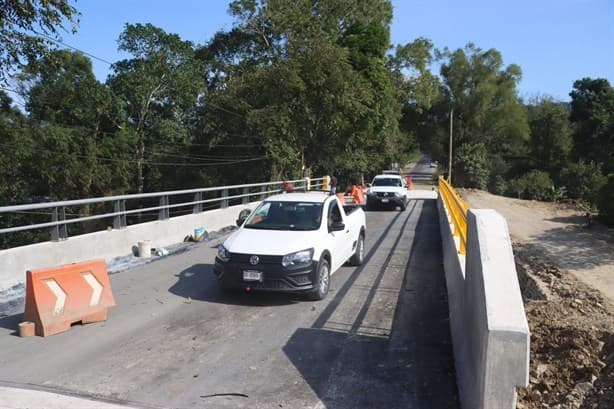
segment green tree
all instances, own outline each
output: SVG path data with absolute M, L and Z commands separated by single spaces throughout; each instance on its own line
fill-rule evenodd
M 27 175 L 27 161 L 32 158 L 32 139 L 26 121 L 26 117 L 17 109 L 12 106 L 12 99 L 4 92 L 0 90 L 0 207 L 14 202 L 20 198 L 31 194 L 31 187 Z
M 487 153 L 485 145 L 482 143 L 469 144 L 467 143 L 460 146 L 456 152 L 454 161 L 456 165 L 454 176 L 455 185 L 473 188 L 486 189 L 489 179 L 489 169 L 487 159 Z
M 580 160 L 579 162 L 571 164 L 562 170 L 560 176 L 562 185 L 565 186 L 568 197 L 585 200 L 591 203 L 595 203 L 597 198 L 598 193 L 605 183 L 607 178 L 602 173 L 600 164 L 593 162 L 587 162 Z
M 397 45 L 395 49 L 395 53 L 389 57 L 388 65 L 392 73 L 396 78 L 396 83 L 400 98 L 406 106 L 410 107 L 419 114 L 432 108 L 433 102 L 440 96 L 440 80 L 431 72 L 430 67 L 434 60 L 433 49 L 433 43 L 428 39 L 421 37 L 405 45 Z
M 395 97 L 390 74 L 385 65 L 385 54 L 389 44 L 390 2 L 378 0 L 308 1 L 244 1 L 231 2 L 231 12 L 239 20 L 231 32 L 218 34 L 199 54 L 211 70 L 207 80 L 207 94 L 202 102 L 201 116 L 203 133 L 201 139 L 212 147 L 229 143 L 257 144 L 268 162 L 268 169 L 264 169 L 265 163 L 260 164 L 263 174 L 275 179 L 300 174 L 303 165 L 317 173 L 335 170 L 340 176 L 349 178 L 380 168 L 400 154 L 398 125 L 399 105 Z
M 432 125 L 433 119 L 437 114 L 435 104 L 440 98 L 440 89 L 441 85 L 438 78 L 432 74 L 430 67 L 434 60 L 432 42 L 424 38 L 419 38 L 405 45 L 397 45 L 394 54 L 389 56 L 387 64 L 392 76 L 393 87 L 396 92 L 396 97 L 402 107 L 402 115 L 398 126 L 403 136 L 402 147 L 408 151 L 414 150 L 420 145 L 435 158 L 441 158 L 441 153 L 437 151 L 437 145 L 431 141 L 438 139 L 432 136 L 438 131 Z
M 40 55 L 44 54 L 55 38 L 59 40 L 59 32 L 67 26 L 74 32 L 76 28 L 78 13 L 70 0 L 0 0 L 0 82 L 6 83 L 13 69 L 22 67 L 27 63 L 33 63 Z
M 567 104 L 555 102 L 550 98 L 543 98 L 533 102 L 528 108 L 529 118 L 529 124 L 531 132 L 530 145 L 530 154 L 534 161 L 534 166 L 553 175 L 557 175 L 561 169 L 567 165 L 570 153 L 573 146 L 572 133 L 571 125 L 569 119 L 569 108 Z
M 599 209 L 599 213 L 603 218 L 606 223 L 611 226 L 614 225 L 614 173 L 610 173 L 607 178 L 607 182 L 601 187 L 598 196 L 597 204 Z
M 20 76 L 26 96 L 26 106 L 40 158 L 34 161 L 36 165 L 31 172 L 39 175 L 29 182 L 36 186 L 39 194 L 49 194 L 63 198 L 87 197 L 125 191 L 128 172 L 125 154 L 127 141 L 117 132 L 122 126 L 116 122 L 120 104 L 107 87 L 96 80 L 92 70 L 91 61 L 80 53 L 61 50 L 51 52 L 27 66 Z
M 614 89 L 606 79 L 598 79 L 584 78 L 574 82 L 574 88 L 570 94 L 571 98 L 571 121 L 575 124 L 574 141 L 574 150 L 576 158 L 601 163 L 606 174 L 614 171 Z
M 518 198 L 545 201 L 550 201 L 554 199 L 555 189 L 553 182 L 547 172 L 534 169 L 511 181 L 510 186 L 510 191 L 514 193 Z
M 501 54 L 495 49 L 484 51 L 469 43 L 464 49 L 458 49 L 453 52 L 447 49 L 436 54 L 443 59 L 441 70 L 444 86 L 443 91 L 445 98 L 440 102 L 448 106 L 448 113 L 453 109 L 454 129 L 453 139 L 454 149 L 463 144 L 483 143 L 489 156 L 500 156 L 504 159 L 524 155 L 529 132 L 526 110 L 517 95 L 516 86 L 521 77 L 521 68 L 513 64 L 504 67 Z M 449 126 L 449 114 L 444 117 L 437 117 L 440 127 L 447 130 Z M 448 146 L 447 138 L 439 141 L 441 145 Z M 440 137 L 448 133 L 440 132 Z M 444 153 L 447 149 L 441 149 Z M 491 173 L 493 177 L 497 174 Z
M 395 79 L 387 64 L 386 53 L 390 43 L 389 27 L 392 14 L 383 14 L 380 20 L 357 20 L 349 24 L 338 42 L 348 51 L 353 69 L 361 77 L 366 96 L 363 100 L 365 109 L 361 115 L 354 115 L 359 121 L 349 129 L 349 134 L 346 138 L 345 149 L 339 149 L 333 157 L 344 160 L 344 164 L 340 164 L 336 167 L 354 174 L 347 176 L 355 181 L 361 174 L 378 172 L 382 167 L 388 167 L 390 163 L 405 163 L 414 146 L 412 133 L 399 131 L 402 103 L 394 87 Z M 386 12 L 387 3 L 381 2 L 382 11 Z M 339 148 L 344 148 L 342 139 Z M 362 96 L 357 94 L 358 102 Z M 352 81 L 351 75 L 346 80 Z M 351 149 L 346 148 L 349 143 Z
M 140 193 L 147 189 L 160 188 L 163 178 L 174 181 L 173 175 L 178 165 L 158 165 L 166 158 L 175 158 L 171 163 L 176 163 L 178 152 L 172 145 L 185 143 L 190 140 L 190 131 L 195 122 L 195 109 L 199 93 L 203 92 L 202 66 L 195 57 L 195 52 L 193 44 L 150 24 L 127 24 L 119 39 L 119 50 L 132 54 L 133 58 L 122 60 L 113 65 L 113 74 L 108 78 L 108 83 L 113 92 L 124 100 L 125 125 L 131 128 L 136 140 L 134 150 L 136 191 Z

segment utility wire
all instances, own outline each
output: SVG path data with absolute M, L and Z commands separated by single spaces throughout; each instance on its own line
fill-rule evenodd
M 217 162 L 221 164 L 231 161 L 256 160 L 264 157 L 262 156 L 233 156 L 211 155 L 193 155 L 179 154 L 160 152 L 149 152 L 152 156 L 177 158 L 199 160 L 211 162 Z M 69 154 L 65 152 L 60 152 L 54 151 L 44 148 L 37 148 L 37 150 L 46 151 L 50 153 Z M 104 158 L 96 157 L 97 159 L 104 160 L 116 160 L 123 161 L 123 159 Z M 0 146 L 12 147 L 16 147 L 17 144 L 0 144 Z M 180 145 L 188 147 L 194 145 Z M 232 145 L 227 145 L 230 147 L 236 147 Z M 255 146 L 262 146 L 260 145 L 252 145 Z M 245 146 L 251 146 L 250 144 Z M 87 155 L 85 158 L 89 158 Z M 160 161 L 155 163 L 161 163 Z
M 228 110 L 220 106 L 210 102 L 211 101 L 206 101 L 204 105 L 209 105 L 217 109 L 222 111 L 236 116 L 242 118 L 240 119 L 244 119 L 245 116 L 241 114 Z
M 25 97 L 20 91 L 9 88 L 4 87 L 0 87 L 0 90 L 13 93 L 16 94 L 24 100 L 25 100 Z M 14 103 L 24 107 L 25 108 L 27 108 L 26 104 L 23 102 L 21 102 L 11 98 L 11 103 Z
M 113 66 L 114 63 L 97 56 L 93 54 L 78 48 L 68 44 L 60 40 L 39 32 L 33 31 L 38 35 L 55 43 L 62 46 L 73 50 L 78 52 L 91 58 L 102 62 L 109 65 L 109 66 Z M 215 108 L 219 110 L 223 111 L 229 114 L 234 115 L 243 119 L 244 115 L 237 113 L 222 107 L 209 101 L 205 101 L 204 105 L 210 105 Z
M 0 90 L 9 92 L 14 93 L 22 97 L 24 96 L 20 91 L 13 89 L 4 87 L 0 87 Z
M 91 58 L 102 62 L 107 64 L 112 67 L 113 63 L 101 58 L 96 56 L 88 52 L 68 44 L 62 41 L 40 32 L 34 31 L 37 35 L 53 42 L 64 47 L 71 49 L 87 56 Z
M 263 160 L 268 157 L 265 156 L 246 159 L 228 160 L 222 162 L 204 163 L 192 163 L 170 162 L 159 162 L 147 160 L 143 160 L 143 165 L 156 166 L 190 167 L 200 167 L 215 166 L 228 165 L 249 162 Z M 101 162 L 123 163 L 136 164 L 136 160 L 130 159 L 125 159 L 109 158 L 76 154 L 66 152 L 56 151 L 44 148 L 36 148 L 37 152 L 44 152 L 52 154 L 82 159 L 94 159 Z M 2 146 L 11 148 L 15 147 L 16 144 L 0 144 Z
M 89 57 L 96 60 L 104 63 L 112 67 L 114 63 L 102 58 L 95 55 L 82 49 L 76 47 L 66 43 L 61 40 L 52 37 L 44 33 L 34 31 L 34 33 L 41 37 L 46 39 L 66 48 L 71 49 Z M 216 104 L 206 100 L 203 105 L 209 105 L 214 108 L 243 119 L 245 118 L 245 115 L 235 112 L 220 106 Z M 119 96 L 109 87 L 108 87 L 111 92 L 117 97 Z
M 178 158 L 202 160 L 219 161 L 235 160 L 252 159 L 256 158 L 256 156 L 232 156 L 234 157 L 224 156 L 221 157 L 217 156 L 199 156 L 189 155 L 173 154 L 161 152 L 151 152 L 150 154 L 154 156 L 174 157 Z

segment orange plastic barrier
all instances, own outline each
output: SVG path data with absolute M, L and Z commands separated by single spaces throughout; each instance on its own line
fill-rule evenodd
M 344 193 L 337 193 L 336 195 L 338 199 L 342 205 L 345 203 L 345 198 Z
M 108 307 L 114 306 L 115 302 L 111 289 L 107 271 L 107 266 L 105 260 L 94 260 L 86 262 L 65 265 L 53 268 L 27 271 L 26 303 L 24 315 L 24 321 L 35 322 L 36 334 L 42 336 L 51 335 L 68 330 L 74 322 L 88 323 L 106 320 Z
M 364 202 L 364 194 L 362 188 L 356 187 L 358 186 L 353 185 L 351 194 L 352 196 L 352 203 L 363 204 Z
M 405 179 L 407 185 L 410 190 L 414 188 L 413 183 L 411 176 L 406 176 Z

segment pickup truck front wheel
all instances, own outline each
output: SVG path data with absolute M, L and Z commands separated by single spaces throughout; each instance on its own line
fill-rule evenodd
M 330 267 L 328 262 L 326 259 L 322 259 L 318 266 L 317 278 L 316 286 L 313 291 L 308 294 L 309 299 L 314 300 L 321 300 L 325 298 L 327 294 L 329 289 L 330 279 Z

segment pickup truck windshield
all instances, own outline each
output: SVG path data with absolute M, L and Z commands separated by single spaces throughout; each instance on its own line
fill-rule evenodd
M 373 186 L 384 186 L 401 187 L 402 183 L 400 179 L 396 178 L 378 178 L 373 180 L 372 185 Z
M 316 230 L 320 227 L 322 215 L 322 203 L 304 202 L 271 201 L 261 203 L 250 215 L 243 226 L 244 228 L 253 229 L 286 230 Z

